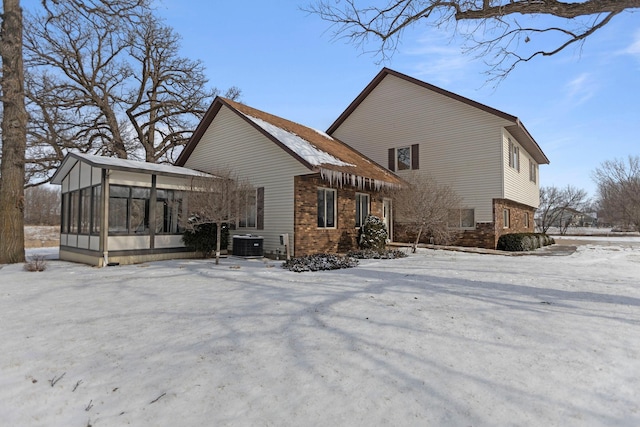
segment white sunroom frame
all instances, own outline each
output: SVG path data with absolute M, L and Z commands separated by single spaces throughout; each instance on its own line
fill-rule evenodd
M 94 234 L 92 228 L 86 233 L 82 232 L 80 225 L 80 209 L 78 206 L 78 222 L 75 232 L 61 224 L 60 245 L 60 259 L 100 266 L 119 264 L 128 264 L 166 259 L 195 257 L 194 253 L 187 250 L 182 241 L 182 234 L 178 232 L 160 234 L 155 232 L 155 222 L 150 219 L 155 217 L 155 204 L 158 190 L 186 191 L 192 189 L 194 179 L 210 175 L 190 169 L 176 166 L 156 164 L 84 154 L 70 153 L 65 158 L 52 178 L 51 183 L 61 186 L 62 200 L 66 200 L 62 207 L 68 212 L 62 214 L 62 221 L 68 221 L 69 201 L 71 193 L 100 186 L 100 199 L 94 202 L 94 192 L 92 191 L 91 205 L 98 206 L 99 213 L 91 212 L 91 222 L 99 218 L 99 228 Z M 109 212 L 110 190 L 112 185 L 149 189 L 148 232 L 118 234 L 109 232 Z

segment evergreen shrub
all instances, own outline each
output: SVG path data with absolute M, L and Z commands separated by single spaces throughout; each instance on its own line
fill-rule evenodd
M 370 249 L 364 249 L 360 250 L 347 252 L 346 256 L 358 259 L 393 259 L 406 257 L 408 255 L 404 252 L 396 249 L 392 250 L 388 250 L 378 251 Z
M 361 249 L 370 249 L 378 251 L 385 251 L 386 242 L 388 235 L 385 224 L 379 217 L 372 215 L 368 215 L 359 230 L 358 239 L 358 244 Z
M 333 254 L 316 254 L 293 258 L 282 263 L 282 267 L 291 271 L 297 272 L 312 271 L 331 270 L 354 267 L 358 265 L 358 260 L 348 256 L 341 256 Z
M 541 247 L 550 245 L 555 243 L 554 239 L 542 233 L 512 233 L 500 236 L 497 245 L 497 250 L 510 251 L 530 251 Z
M 192 230 L 188 229 L 183 232 L 182 240 L 186 247 L 193 251 L 202 253 L 203 258 L 209 257 L 215 252 L 217 239 L 217 224 L 213 223 L 203 223 L 195 226 Z M 221 248 L 228 248 L 229 229 L 226 224 L 223 224 L 221 228 Z

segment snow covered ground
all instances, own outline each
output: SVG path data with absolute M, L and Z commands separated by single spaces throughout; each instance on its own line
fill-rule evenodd
M 0 426 L 192 426 L 199 425 L 332 426 L 425 425 L 640 426 L 640 241 L 630 245 L 582 245 L 570 256 L 507 256 L 425 250 L 400 260 L 365 260 L 355 269 L 299 274 L 280 269 L 278 262 L 227 258 L 216 267 L 211 260 L 181 260 L 101 269 L 54 260 L 44 273 L 25 272 L 19 264 L 0 268 Z M 29 251 L 55 257 L 55 248 Z

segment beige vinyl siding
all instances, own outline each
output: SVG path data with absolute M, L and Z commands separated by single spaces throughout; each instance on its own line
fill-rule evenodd
M 519 145 L 516 139 L 505 130 L 503 136 L 503 151 L 504 183 L 504 198 L 536 208 L 539 206 L 539 181 L 537 178 L 535 183 L 529 180 L 529 160 L 535 162 L 522 146 Z M 519 160 L 520 168 L 519 172 L 515 169 L 509 166 L 509 139 L 514 144 L 519 147 Z
M 126 236 L 108 236 L 108 245 L 109 251 L 139 250 L 147 249 L 150 248 L 150 235 L 132 236 L 128 235 Z
M 150 174 L 129 172 L 113 170 L 109 172 L 109 179 L 110 185 L 121 185 L 143 187 L 147 187 L 147 188 L 152 186 L 152 175 Z
M 76 190 L 80 188 L 80 171 L 82 162 L 76 162 L 76 163 L 71 170 L 68 175 L 68 191 L 72 191 Z
M 156 187 L 159 189 L 163 189 L 184 190 L 190 188 L 191 179 L 187 177 L 181 178 L 162 176 L 164 175 L 158 175 L 156 178 Z
M 257 234 L 264 237 L 264 250 L 266 254 L 284 249 L 279 244 L 279 234 L 289 233 L 293 242 L 294 208 L 294 183 L 293 176 L 311 173 L 308 169 L 277 145 L 255 129 L 248 123 L 227 108 L 223 106 L 203 136 L 184 166 L 190 168 L 215 174 L 216 169 L 229 169 L 240 177 L 248 179 L 254 187 L 264 187 L 264 230 L 257 230 L 249 228 L 236 230 L 234 234 Z
M 449 185 L 461 196 L 465 207 L 475 209 L 475 222 L 493 222 L 492 198 L 503 198 L 502 173 L 502 130 L 509 122 L 496 116 L 389 74 L 369 95 L 335 132 L 334 136 L 349 144 L 383 166 L 388 167 L 388 148 L 419 144 L 420 157 L 419 172 L 432 175 L 440 184 Z M 404 176 L 408 171 L 399 171 L 397 175 Z

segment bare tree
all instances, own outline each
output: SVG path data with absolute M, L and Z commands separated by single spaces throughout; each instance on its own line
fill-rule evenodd
M 540 201 L 538 209 L 536 213 L 541 231 L 546 234 L 551 226 L 557 226 L 561 234 L 565 234 L 576 211 L 584 210 L 590 203 L 587 192 L 581 189 L 568 185 L 564 188 L 558 188 L 554 186 L 544 187 L 540 187 Z
M 449 186 L 440 185 L 430 176 L 418 174 L 411 174 L 405 177 L 408 185 L 390 194 L 393 200 L 395 219 L 401 226 L 416 235 L 413 247 L 414 252 L 422 236 L 426 235 L 436 243 L 441 244 L 449 244 L 455 236 L 455 229 L 449 225 L 452 212 L 456 212 L 460 210 L 461 199 Z
M 173 162 L 188 139 L 208 106 L 220 90 L 209 87 L 202 62 L 179 57 L 179 35 L 154 16 L 147 0 L 113 0 L 75 1 L 47 2 L 46 13 L 29 16 L 25 50 L 30 70 L 27 87 L 32 124 L 29 130 L 28 175 L 31 184 L 47 183 L 54 169 L 69 150 L 94 153 L 123 158 L 139 158 L 151 162 Z M 235 87 L 226 92 L 226 97 L 237 98 L 241 92 Z
M 629 156 L 626 160 L 618 159 L 605 161 L 593 172 L 593 177 L 598 187 L 598 203 L 602 214 L 609 222 L 626 227 L 633 227 L 636 231 L 640 231 L 640 156 Z
M 206 87 L 208 81 L 202 62 L 179 57 L 179 37 L 171 27 L 164 25 L 151 14 L 147 14 L 140 25 L 133 28 L 130 36 L 131 44 L 129 51 L 132 66 L 134 70 L 132 88 L 126 100 L 126 113 L 134 132 L 135 143 L 143 148 L 146 162 L 172 161 L 176 158 L 174 151 L 181 149 L 188 139 L 215 96 L 220 92 L 216 89 Z M 234 87 L 226 92 L 225 97 L 235 98 L 239 96 L 239 90 Z
M 22 11 L 19 0 L 3 0 L 3 8 L 1 32 L 0 55 L 2 59 L 2 75 L 1 79 L 3 112 L 2 119 L 2 159 L 0 167 L 0 264 L 21 262 L 25 261 L 24 242 L 24 191 L 26 136 L 27 115 L 25 106 L 24 87 L 24 72 L 22 50 L 23 24 Z
M 84 5 L 78 5 L 73 1 L 47 3 L 47 13 L 29 16 L 25 24 L 25 54 L 34 82 L 44 81 L 39 87 L 44 93 L 47 105 L 30 93 L 30 97 L 41 108 L 48 108 L 52 103 L 56 108 L 62 106 L 70 118 L 80 118 L 82 124 L 91 124 L 90 130 L 81 141 L 89 145 L 96 142 L 104 154 L 127 159 L 128 153 L 123 128 L 118 116 L 118 105 L 122 100 L 119 88 L 131 77 L 132 71 L 123 56 L 129 46 L 128 29 L 139 21 L 143 8 L 138 0 L 127 0 L 122 2 L 123 8 L 116 13 L 103 14 L 86 10 Z M 104 0 L 102 5 L 110 7 L 110 2 Z M 42 115 L 52 114 L 43 110 Z M 50 141 L 53 146 L 58 141 Z
M 440 29 L 450 26 L 467 40 L 467 50 L 475 53 L 485 61 L 489 67 L 488 73 L 498 80 L 503 78 L 519 64 L 540 56 L 551 56 L 573 45 L 581 43 L 592 34 L 609 23 L 615 16 L 627 10 L 640 8 L 640 0 L 578 0 L 565 2 L 554 0 L 535 1 L 525 0 L 387 0 L 380 2 L 369 0 L 317 0 L 306 9 L 333 24 L 335 30 L 334 37 L 344 38 L 359 46 L 364 46 L 372 38 L 379 43 L 378 53 L 384 60 L 397 49 L 405 30 L 420 25 Z M 539 16 L 551 16 L 551 20 L 540 20 Z
M 216 224 L 217 228 L 216 255 L 216 264 L 219 263 L 221 244 L 222 228 L 223 224 L 234 224 L 246 215 L 247 198 L 251 195 L 255 195 L 255 189 L 246 181 L 240 179 L 230 171 L 224 170 L 216 173 L 214 177 L 202 177 L 195 179 L 192 185 L 194 190 L 185 194 L 185 204 L 186 208 L 180 221 L 182 226 L 187 230 L 195 231 L 201 224 Z

